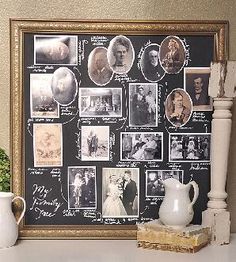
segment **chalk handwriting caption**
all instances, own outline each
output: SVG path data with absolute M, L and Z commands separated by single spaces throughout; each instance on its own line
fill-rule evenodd
M 36 184 L 35 183 L 32 187 L 32 196 L 33 202 L 30 208 L 30 210 L 35 212 L 35 220 L 38 220 L 43 217 L 51 218 L 55 216 L 58 211 L 63 204 L 63 203 L 58 200 L 58 198 L 56 198 L 50 199 L 50 193 L 52 192 L 52 188 L 47 188 L 44 186 Z

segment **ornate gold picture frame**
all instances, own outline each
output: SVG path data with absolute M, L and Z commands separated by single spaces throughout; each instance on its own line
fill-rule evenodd
M 196 131 L 182 131 L 191 126 L 193 114 L 184 122 L 179 124 L 165 117 L 164 103 L 167 96 L 176 88 L 184 88 L 184 67 L 205 68 L 210 66 L 210 61 L 224 61 L 227 57 L 228 22 L 224 21 L 122 21 L 118 20 L 90 21 L 67 21 L 27 20 L 11 19 L 11 32 L 11 156 L 12 190 L 14 194 L 24 196 L 28 205 L 25 219 L 20 226 L 20 238 L 45 239 L 136 239 L 136 223 L 148 221 L 157 218 L 158 208 L 163 196 L 159 193 L 148 192 L 148 183 L 153 171 L 156 176 L 165 177 L 168 171 L 179 177 L 182 182 L 190 179 L 187 174 L 189 161 L 179 159 L 172 161 L 171 143 L 185 133 L 200 141 L 209 137 L 209 132 L 204 129 Z M 116 203 L 124 203 L 125 188 L 128 182 L 124 178 L 126 172 L 136 184 L 135 198 L 132 202 L 132 214 L 127 208 L 118 215 L 110 208 L 111 215 L 102 211 L 107 201 L 109 182 L 113 174 L 117 175 L 116 179 L 123 179 L 120 196 Z M 135 92 L 141 89 L 148 94 L 150 91 L 155 101 L 153 110 L 149 108 L 148 122 L 137 121 L 134 109 Z M 86 184 L 87 176 L 93 178 L 92 194 L 94 199 L 81 206 L 75 201 L 75 182 L 77 173 L 82 179 L 82 184 Z M 95 78 L 91 64 L 98 51 L 105 56 L 109 69 L 107 79 Z M 141 156 L 133 153 L 134 145 L 129 149 L 124 149 L 125 139 L 135 140 L 138 136 L 147 148 L 147 143 L 144 139 L 155 141 L 154 153 L 149 149 Z M 145 72 L 145 52 L 149 48 L 155 50 L 158 55 L 159 70 L 156 79 Z M 179 67 L 164 65 L 170 41 L 177 45 L 183 53 Z M 62 75 L 69 78 L 70 84 L 71 98 L 57 96 L 53 83 Z M 125 65 L 118 64 L 113 45 L 122 38 L 126 51 L 129 57 Z M 36 90 L 43 82 L 43 88 L 50 87 L 46 96 L 54 96 L 50 103 L 43 105 L 33 101 L 34 96 L 40 96 L 41 92 Z M 88 138 L 97 132 L 98 139 L 96 152 L 89 148 Z M 40 145 L 45 134 L 47 138 L 54 137 L 50 153 L 45 151 L 45 144 Z M 203 192 L 203 206 L 199 202 L 197 222 L 205 206 L 207 192 Z M 164 126 L 171 132 L 178 130 L 179 135 L 175 137 L 164 134 Z M 93 100 L 94 94 L 98 89 L 103 93 L 97 100 Z M 177 171 L 172 168 L 178 160 L 181 164 Z M 16 213 L 21 209 L 21 205 L 15 205 Z M 209 158 L 206 159 L 203 164 L 209 167 Z M 177 81 L 181 86 L 173 86 L 173 81 Z M 90 112 L 86 103 L 89 96 Z M 68 158 L 68 151 L 73 155 Z M 57 218 L 58 210 L 62 213 Z M 199 162 L 195 158 L 192 163 Z M 75 125 L 70 129 L 71 122 Z M 94 104 L 99 104 L 99 110 Z M 143 215 L 147 210 L 149 215 Z M 207 111 L 206 116 L 211 117 Z M 199 152 L 198 159 L 202 157 Z M 46 198 L 49 193 L 51 198 Z M 52 205 L 54 210 L 49 210 Z

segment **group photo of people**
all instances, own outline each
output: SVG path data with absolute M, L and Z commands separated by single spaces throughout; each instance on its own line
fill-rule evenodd
M 96 193 L 96 167 L 86 166 L 75 167 L 77 166 L 73 167 L 68 167 L 68 198 L 69 200 L 68 205 L 70 209 L 95 209 L 97 204 L 96 201 L 97 198 Z
M 158 124 L 157 113 L 157 84 L 153 83 L 144 83 L 142 84 L 129 84 L 129 118 L 130 126 L 157 126 Z
M 103 168 L 102 177 L 103 178 L 102 185 L 102 215 L 104 218 L 109 217 L 125 217 L 129 216 L 134 217 L 138 217 L 139 213 L 139 168 Z
M 172 178 L 176 179 L 182 183 L 183 183 L 183 170 L 147 170 L 146 173 L 146 197 L 164 197 L 165 193 L 165 189 L 164 186 L 163 181 L 169 178 Z
M 203 133 L 205 134 L 171 134 L 170 136 L 169 147 L 169 161 L 183 161 L 187 162 L 204 161 L 210 161 L 210 134 Z
M 120 88 L 80 88 L 79 93 L 79 99 L 80 117 L 121 117 L 122 115 L 122 89 Z
M 141 132 L 137 133 L 133 132 L 122 132 L 121 135 L 121 160 L 126 161 L 130 160 L 133 161 L 161 161 L 163 156 L 162 152 L 163 144 L 163 133 L 151 132 Z

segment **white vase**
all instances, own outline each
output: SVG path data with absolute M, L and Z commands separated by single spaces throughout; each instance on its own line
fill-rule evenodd
M 159 210 L 159 217 L 162 223 L 175 229 L 182 229 L 191 222 L 194 214 L 193 210 L 193 206 L 197 199 L 199 194 L 199 190 L 198 186 L 196 182 L 192 181 L 185 185 L 181 183 L 177 180 L 172 178 L 170 178 L 163 181 L 165 188 L 165 196 Z M 194 190 L 194 196 L 192 201 L 190 201 L 189 193 L 191 185 L 193 186 Z
M 26 206 L 25 200 L 21 197 L 17 196 L 18 197 L 14 197 L 14 194 L 9 192 L 0 192 L 0 248 L 5 248 L 13 246 L 15 244 L 18 237 L 18 226 L 24 215 L 25 214 Z M 23 200 L 22 201 L 24 205 L 21 215 L 17 222 L 12 211 L 12 202 L 17 199 Z

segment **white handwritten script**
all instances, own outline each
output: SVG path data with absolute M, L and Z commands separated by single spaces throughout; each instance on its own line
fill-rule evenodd
M 35 220 L 37 220 L 43 217 L 47 217 L 49 218 L 54 217 L 59 209 L 63 204 L 62 202 L 59 202 L 57 198 L 51 199 L 50 198 L 50 194 L 52 190 L 52 188 L 47 188 L 44 186 L 39 185 L 35 183 L 32 187 L 33 193 L 33 202 L 30 208 L 30 210 L 31 210 L 35 211 L 36 215 Z

